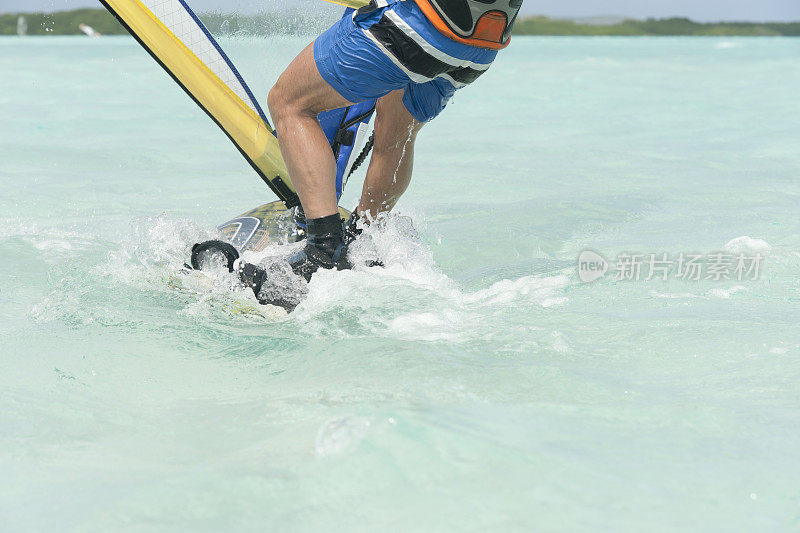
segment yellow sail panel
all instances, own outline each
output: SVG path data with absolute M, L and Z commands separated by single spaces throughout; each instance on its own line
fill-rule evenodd
M 211 118 L 218 124 L 256 171 L 287 206 L 299 205 L 299 201 L 289 179 L 285 164 L 280 153 L 278 141 L 251 92 L 220 47 L 183 0 L 100 0 L 114 14 L 140 43 Z
M 351 8 L 358 9 L 365 6 L 369 4 L 369 0 L 325 0 L 325 1 L 336 4 Z

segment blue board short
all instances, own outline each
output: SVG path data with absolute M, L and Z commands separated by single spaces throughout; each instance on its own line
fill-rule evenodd
M 381 97 L 395 90 L 404 89 L 403 103 L 412 116 L 420 122 L 429 122 L 442 111 L 457 89 L 464 87 L 486 71 L 496 57 L 497 51 L 475 47 L 455 42 L 437 31 L 412 0 L 380 0 L 343 18 L 315 40 L 313 49 L 316 64 L 321 75 L 338 93 L 351 102 L 356 103 Z

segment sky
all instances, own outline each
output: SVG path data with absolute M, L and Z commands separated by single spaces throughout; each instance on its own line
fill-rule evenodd
M 553 17 L 581 17 L 610 15 L 637 18 L 682 16 L 701 21 L 800 21 L 800 0 L 529 0 L 525 0 L 522 11 L 528 14 L 541 14 Z M 99 7 L 100 3 L 93 0 L 0 0 L 0 12 L 67 10 L 82 7 Z M 296 5 L 298 1 L 275 0 L 189 0 L 189 4 L 198 11 L 229 9 L 235 6 L 237 11 L 245 11 L 272 5 Z M 242 9 L 245 5 L 251 9 Z

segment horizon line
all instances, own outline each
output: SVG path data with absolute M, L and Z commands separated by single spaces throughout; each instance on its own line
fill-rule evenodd
M 737 19 L 701 20 L 683 15 L 641 17 L 621 15 L 598 15 L 556 16 L 543 14 L 529 13 L 519 18 L 542 17 L 553 20 L 560 20 L 591 25 L 591 20 L 615 19 L 617 24 L 627 20 L 636 21 L 682 19 L 686 19 L 695 23 L 706 24 L 734 24 L 738 23 L 757 24 L 787 24 L 800 23 L 800 19 L 792 20 L 788 19 L 778 20 L 753 20 Z M 43 15 L 59 13 L 64 13 L 82 10 L 89 10 L 106 11 L 102 8 L 97 8 L 89 6 L 85 6 L 72 9 L 28 11 L 10 11 L 0 10 L 0 15 Z M 210 11 L 200 11 L 199 14 L 211 14 L 220 13 L 224 14 L 235 13 L 221 10 L 214 10 Z M 265 10 L 249 14 L 265 13 Z M 246 16 L 246 13 L 238 13 Z

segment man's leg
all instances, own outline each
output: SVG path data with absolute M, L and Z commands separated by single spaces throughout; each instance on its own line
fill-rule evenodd
M 363 187 L 360 203 L 357 210 L 359 215 L 374 219 L 379 213 L 391 210 L 405 191 L 410 183 L 413 168 L 414 146 L 416 136 L 423 124 L 413 118 L 403 103 L 404 90 L 396 90 L 379 99 L 376 106 L 375 141 L 373 152 Z
M 280 149 L 288 169 L 290 178 L 300 198 L 307 218 L 312 219 L 324 217 L 338 213 L 335 184 L 336 163 L 328 142 L 317 118 L 322 111 L 344 107 L 352 104 L 332 88 L 320 75 L 315 62 L 312 44 L 305 48 L 294 60 L 279 78 L 276 84 L 269 93 L 268 106 L 280 140 Z

